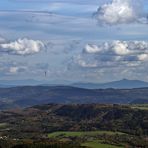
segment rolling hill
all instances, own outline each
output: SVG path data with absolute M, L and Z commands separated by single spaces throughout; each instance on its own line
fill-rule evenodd
M 79 88 L 67 86 L 26 86 L 22 87 L 4 88 L 0 88 L 0 109 L 4 109 L 20 107 L 26 107 L 39 104 L 54 103 L 66 104 L 77 103 L 81 104 L 92 103 L 98 103 L 117 104 L 129 104 L 133 102 L 136 103 L 137 100 L 139 103 L 141 99 L 142 101 L 140 102 L 146 101 L 148 100 L 148 88 L 126 89 L 89 89 Z

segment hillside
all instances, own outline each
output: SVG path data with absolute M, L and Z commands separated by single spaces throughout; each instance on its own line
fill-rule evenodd
M 21 110 L 19 109 L 4 111 L 0 111 L 0 137 L 9 137 L 9 139 L 17 139 L 18 142 L 24 139 L 28 139 L 38 141 L 44 139 L 45 143 L 49 142 L 58 141 L 69 141 L 70 143 L 87 145 L 91 142 L 98 144 L 101 142 L 100 145 L 108 144 L 107 146 L 110 147 L 109 143 L 110 144 L 116 146 L 120 147 L 124 147 L 128 145 L 131 147 L 141 147 L 143 148 L 148 146 L 147 140 L 148 132 L 148 110 L 136 107 L 119 105 L 102 105 L 96 104 L 68 105 L 49 104 L 45 105 L 41 105 L 35 106 Z
M 148 99 L 148 88 L 132 89 L 85 89 L 73 87 L 63 86 L 52 86 L 54 87 L 48 86 L 28 86 L 24 87 L 4 88 L 0 88 L 0 109 L 4 109 L 20 107 L 28 107 L 34 105 L 40 104 L 55 103 L 61 103 L 65 104 L 70 103 L 78 103 L 82 104 L 89 103 L 98 103 L 117 104 L 125 104 L 140 102 L 140 100 L 142 100 L 141 102 L 145 101 L 145 103 Z

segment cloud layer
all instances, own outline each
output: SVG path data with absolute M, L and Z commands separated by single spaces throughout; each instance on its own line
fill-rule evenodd
M 147 17 L 145 15 L 143 11 L 142 5 L 142 1 L 140 0 L 112 0 L 112 2 L 110 3 L 105 4 L 99 7 L 95 15 L 100 25 L 101 24 L 110 25 L 123 24 L 136 23 L 134 22 L 143 23 L 147 23 Z
M 6 43 L 1 43 L 0 46 L 0 51 L 3 52 L 10 54 L 19 55 L 29 55 L 37 53 L 41 51 L 44 47 L 45 46 L 43 42 L 38 40 L 33 40 L 25 38 L 21 39 L 19 39 L 15 41 Z
M 75 63 L 84 68 L 91 68 L 104 67 L 104 68 L 113 66 L 117 67 L 121 65 L 132 66 L 139 65 L 139 63 L 146 62 L 148 61 L 148 42 L 144 41 L 124 41 L 114 40 L 116 41 L 109 42 L 105 42 L 99 45 L 87 44 L 83 50 L 83 52 L 79 55 L 74 58 L 74 63 Z
M 95 54 L 93 53 L 100 54 L 112 55 L 123 56 L 129 56 L 129 55 L 133 56 L 136 55 L 134 56 L 141 54 L 148 54 L 148 42 L 144 41 L 126 41 L 114 40 L 116 41 L 109 42 L 105 42 L 99 45 L 95 45 L 87 44 L 84 49 L 83 51 L 90 54 Z
M 14 0 L 11 3 L 6 0 L 5 2 L 0 2 L 1 10 L 12 10 L 10 11 L 0 11 L 0 54 L 1 52 L 0 61 L 0 69 L 1 69 L 0 73 L 5 75 L 2 79 L 9 77 L 12 79 L 17 78 L 15 79 L 34 78 L 44 78 L 46 70 L 47 74 L 47 77 L 51 79 L 67 79 L 75 81 L 79 81 L 80 80 L 97 82 L 98 79 L 104 81 L 113 80 L 113 74 L 116 74 L 115 79 L 125 78 L 132 78 L 125 74 L 130 72 L 132 77 L 136 75 L 138 79 L 148 79 L 147 75 L 148 71 L 147 61 L 148 62 L 147 42 L 143 42 L 147 39 L 148 32 L 147 21 L 141 5 L 141 0 L 74 0 Z M 92 19 L 92 13 L 97 11 L 96 16 L 98 21 L 103 27 L 98 27 L 95 20 Z M 148 0 L 144 0 L 144 12 L 148 11 Z M 13 61 L 19 64 L 13 64 L 7 65 L 8 60 Z M 129 40 L 142 40 L 140 41 L 127 41 Z M 26 56 L 26 55 L 36 54 L 32 56 Z M 25 39 L 21 37 L 29 37 Z M 119 72 L 123 71 L 123 75 Z M 103 41 L 105 43 L 99 43 Z M 100 6 L 98 10 L 96 9 Z

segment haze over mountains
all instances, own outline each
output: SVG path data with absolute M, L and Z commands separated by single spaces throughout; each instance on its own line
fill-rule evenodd
M 97 84 L 98 83 L 94 84 L 96 83 L 76 83 L 72 85 L 74 86 L 83 88 L 96 89 L 100 89 L 113 88 L 117 89 L 136 88 L 148 87 L 148 82 L 146 82 L 138 80 L 134 80 L 122 79 L 122 80 L 110 82 Z
M 0 88 L 0 110 L 3 109 L 12 109 L 17 107 L 21 108 L 24 107 L 28 107 L 33 105 L 42 104 L 54 103 L 61 104 L 89 104 L 93 103 L 110 104 L 128 104 L 135 103 L 133 104 L 140 103 L 148 103 L 148 88 L 144 88 L 126 89 L 89 89 L 79 88 L 67 86 L 25 86 L 21 87 L 5 88 Z
M 104 83 L 93 83 L 81 82 L 73 83 L 69 81 L 59 81 L 53 80 L 55 81 L 42 80 L 38 80 L 29 79 L 25 80 L 0 80 L 0 87 L 3 88 L 11 87 L 22 86 L 54 86 L 70 86 L 83 88 L 92 89 L 104 89 L 109 88 L 122 89 L 139 88 L 148 87 L 148 82 L 146 82 L 138 80 L 132 80 L 124 79 L 117 81 L 108 82 Z
M 131 80 L 123 79 L 123 80 L 106 83 L 102 84 L 86 83 L 69 83 L 68 85 L 68 82 L 62 84 L 51 83 L 43 81 L 28 80 L 6 81 L 0 81 L 0 110 L 3 109 L 10 109 L 18 107 L 26 107 L 39 104 L 56 103 L 60 103 L 69 104 L 73 103 L 84 104 L 95 103 L 118 104 L 139 104 L 148 103 L 148 82 L 145 82 L 137 80 Z

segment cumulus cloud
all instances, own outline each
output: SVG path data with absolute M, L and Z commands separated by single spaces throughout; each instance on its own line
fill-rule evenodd
M 144 11 L 142 7 L 142 1 L 140 0 L 112 0 L 112 2 L 110 3 L 105 4 L 99 7 L 95 15 L 99 23 L 104 25 L 105 24 L 110 25 L 123 24 L 127 24 L 136 22 L 141 23 L 146 23 L 148 22 L 147 17 L 144 13 Z
M 9 69 L 10 73 L 17 73 L 19 69 L 18 67 L 10 67 L 10 71 Z
M 107 54 L 113 55 L 124 56 L 129 55 L 133 55 L 148 52 L 148 42 L 144 41 L 126 41 L 114 40 L 116 41 L 109 42 L 105 42 L 99 45 L 89 45 L 89 46 L 91 50 L 88 50 L 88 46 L 87 44 L 85 48 L 84 49 L 85 53 L 94 54 L 92 53 L 100 54 L 104 54 L 109 55 Z
M 98 46 L 90 44 L 87 44 L 84 49 L 85 52 L 88 53 L 97 53 L 102 51 L 102 48 L 99 48 Z
M 148 61 L 148 53 L 146 53 L 138 55 L 138 59 L 141 61 Z
M 0 76 L 7 76 L 14 75 L 12 76 L 19 74 L 17 73 L 21 74 L 25 73 L 24 72 L 28 70 L 28 67 L 26 63 L 18 62 L 10 60 L 11 61 L 7 60 L 8 61 L 3 60 L 3 62 L 1 59 L 0 64 Z
M 77 63 L 80 67 L 89 68 L 94 68 L 98 66 L 98 65 L 97 61 L 95 61 L 92 59 L 90 59 L 92 58 L 87 56 L 87 58 L 80 55 L 75 57 L 73 58 L 75 59 L 73 59 L 75 63 L 76 65 Z
M 0 43 L 0 51 L 3 52 L 11 54 L 20 55 L 29 55 L 37 53 L 41 51 L 45 46 L 43 42 L 38 40 L 33 40 L 25 38 L 21 39 L 19 39 L 15 41 L 6 43 Z
M 144 41 L 121 41 L 118 40 L 110 42 L 105 42 L 98 45 L 93 45 L 87 44 L 83 50 L 83 52 L 79 55 L 74 58 L 73 62 L 81 67 L 88 68 L 107 67 L 116 67 L 120 65 L 121 66 L 130 66 L 130 67 L 139 65 L 142 62 L 147 62 L 148 60 L 148 42 Z
M 111 47 L 109 48 L 111 48 L 114 53 L 115 51 L 115 54 L 120 55 L 127 55 L 131 53 L 131 52 L 128 47 L 129 47 L 128 42 L 122 41 L 124 42 L 120 41 L 114 41 L 111 45 Z

